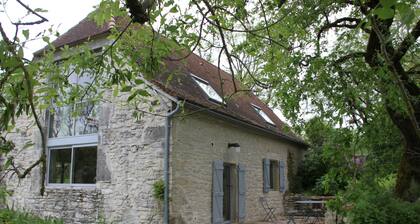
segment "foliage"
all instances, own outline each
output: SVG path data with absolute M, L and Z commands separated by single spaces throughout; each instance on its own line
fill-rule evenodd
M 104 89 L 113 89 L 114 96 L 122 92 L 129 95 L 127 102 L 135 106 L 147 101 L 148 92 L 143 77 L 150 78 L 159 73 L 167 60 L 182 61 L 191 51 L 201 54 L 232 73 L 232 79 L 237 78 L 244 82 L 246 86 L 233 86 L 237 92 L 250 90 L 265 98 L 272 105 L 279 108 L 298 130 L 303 128 L 303 121 L 308 113 L 318 116 L 335 128 L 343 128 L 332 133 L 322 150 L 323 157 L 328 157 L 331 166 L 344 168 L 330 170 L 321 182 L 341 187 L 347 176 L 356 177 L 359 171 L 347 163 L 353 154 L 376 152 L 375 156 L 391 156 L 388 151 L 380 149 L 380 144 L 390 145 L 384 136 L 394 139 L 402 137 L 406 157 L 400 164 L 400 170 L 395 191 L 401 196 L 408 188 L 417 171 L 416 167 L 420 159 L 412 155 L 420 152 L 406 153 L 413 149 L 420 149 L 420 137 L 418 115 L 420 110 L 418 68 L 420 27 L 418 1 L 412 0 L 385 1 L 381 0 L 351 1 L 314 0 L 280 1 L 231 1 L 193 0 L 188 2 L 168 0 L 161 1 L 103 0 L 91 16 L 97 23 L 102 24 L 114 17 L 130 16 L 129 20 L 118 25 L 109 38 L 114 42 L 98 55 L 85 45 L 72 48 L 64 47 L 60 49 L 64 60 L 57 64 L 54 58 L 55 48 L 50 42 L 55 33 L 52 29 L 38 35 L 27 27 L 48 21 L 41 15 L 43 10 L 33 10 L 26 6 L 27 14 L 39 19 L 35 21 L 10 21 L 17 30 L 6 34 L 1 23 L 0 64 L 0 133 L 3 137 L 11 130 L 20 116 L 30 116 L 41 133 L 45 136 L 42 118 L 47 107 L 54 113 L 54 107 L 87 100 L 101 101 Z M 40 38 L 49 46 L 41 60 L 28 60 L 24 55 L 25 44 L 35 38 Z M 45 146 L 43 141 L 43 150 L 38 161 L 25 169 L 14 168 L 12 159 L 7 169 L 11 169 L 22 179 L 35 167 L 40 165 L 44 176 L 46 167 Z M 389 133 L 369 131 L 378 116 L 398 128 L 392 128 L 392 138 Z M 93 75 L 92 85 L 80 85 L 69 82 L 68 77 L 74 73 L 79 75 L 85 72 Z M 379 168 L 380 160 L 373 159 L 368 163 L 386 174 L 388 169 L 395 169 L 394 164 Z M 336 187 L 325 190 L 333 192 Z M 144 112 L 136 111 L 136 116 Z M 381 144 L 376 139 L 384 140 Z M 339 183 L 332 183 L 339 178 Z
M 326 195 L 332 195 L 344 189 L 351 181 L 370 176 L 373 178 L 381 178 L 397 172 L 397 167 L 401 157 L 401 145 L 402 140 L 397 131 L 390 121 L 385 117 L 376 117 L 362 129 L 354 130 L 347 128 L 335 128 L 326 122 L 319 118 L 314 118 L 307 122 L 304 129 L 305 135 L 311 147 L 307 152 L 303 161 L 299 167 L 299 171 L 300 183 L 304 191 L 308 191 L 315 194 Z M 360 159 L 360 165 L 354 162 L 355 157 Z
M 352 183 L 345 192 L 338 195 L 336 199 L 330 202 L 328 206 L 336 210 L 338 210 L 339 214 L 343 215 L 348 219 L 350 223 L 359 224 L 415 224 L 420 222 L 420 202 L 409 202 L 396 198 L 392 191 L 394 187 L 396 178 L 394 174 L 387 177 L 374 179 L 366 179 Z
M 160 201 L 163 201 L 164 199 L 164 193 L 165 185 L 164 181 L 160 179 L 153 183 L 153 194 L 154 198 Z
M 299 182 L 297 176 L 296 163 L 296 159 L 294 153 L 288 151 L 287 162 L 287 177 L 289 189 L 293 193 L 300 191 L 301 187 L 299 184 Z
M 1 209 L 0 212 L 0 223 L 7 224 L 62 224 L 63 222 L 59 220 L 50 218 L 44 219 L 37 217 L 25 212 L 19 212 L 8 209 Z

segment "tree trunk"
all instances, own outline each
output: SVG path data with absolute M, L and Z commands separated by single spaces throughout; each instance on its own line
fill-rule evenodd
M 393 122 L 399 129 L 405 141 L 404 148 L 403 156 L 400 162 L 397 178 L 395 190 L 395 194 L 400 198 L 411 201 L 417 200 L 420 195 L 410 195 L 409 191 L 413 183 L 420 184 L 420 139 L 415 128 L 412 127 L 412 124 L 409 119 L 388 107 L 387 110 Z

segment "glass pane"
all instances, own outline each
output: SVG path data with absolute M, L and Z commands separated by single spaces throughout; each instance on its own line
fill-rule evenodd
M 262 109 L 258 107 L 253 105 L 253 106 L 256 111 L 266 122 L 271 124 L 274 125 L 276 124 L 269 118 L 269 117 Z
M 223 216 L 225 221 L 227 220 L 231 220 L 231 189 L 231 168 L 229 164 L 224 164 L 223 177 Z
M 50 150 L 50 154 L 49 175 L 49 183 L 70 183 L 70 178 L 71 156 L 71 149 L 69 148 L 67 149 L 56 149 Z
M 197 83 L 203 90 L 208 96 L 209 98 L 218 102 L 221 103 L 223 102 L 223 100 L 215 90 L 207 83 L 205 83 L 195 78 L 194 79 Z
M 96 182 L 96 176 L 97 154 L 97 147 L 95 146 L 93 147 L 74 148 L 74 162 L 73 179 L 73 183 L 76 183 L 91 184 Z
M 270 176 L 269 174 L 270 182 L 270 189 L 274 189 L 274 173 L 275 165 L 273 161 L 270 161 Z
M 93 82 L 93 78 L 89 71 L 86 70 L 82 73 L 78 74 L 75 72 L 72 73 L 68 78 L 69 83 L 73 85 L 77 84 L 78 85 L 86 86 Z M 70 71 L 71 71 L 75 68 L 71 68 Z
M 98 131 L 97 106 L 93 103 L 89 102 L 87 102 L 78 104 L 77 103 L 76 110 L 77 115 L 76 120 L 76 130 L 75 135 L 81 135 L 97 133 Z
M 51 112 L 49 124 L 49 137 L 51 138 L 58 137 L 71 136 L 73 135 L 74 121 L 72 114 L 73 109 L 69 106 L 65 106 L 63 107 L 56 107 L 55 106 L 54 111 Z
M 262 116 L 265 121 L 269 123 L 274 125 L 274 123 L 268 116 L 264 111 L 260 110 L 259 111 L 260 115 Z

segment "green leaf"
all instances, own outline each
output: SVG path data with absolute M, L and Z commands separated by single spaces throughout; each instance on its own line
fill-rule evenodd
M 170 12 L 173 13 L 177 13 L 178 11 L 176 4 L 175 6 L 170 9 Z
M 115 88 L 114 86 L 113 92 L 113 96 L 116 97 L 117 97 L 119 93 L 119 89 L 117 85 Z
M 121 90 L 123 92 L 127 92 L 131 91 L 132 87 L 133 86 L 123 86 Z
M 377 8 L 374 10 L 374 14 L 378 16 L 379 18 L 384 20 L 388 19 L 393 18 L 394 14 L 394 10 L 392 8 L 388 8 L 382 7 L 381 8 Z
M 23 58 L 24 54 L 23 48 L 21 47 L 19 47 L 18 52 L 18 57 Z
M 26 39 L 26 41 L 29 37 L 29 30 L 28 29 L 24 29 L 23 31 L 22 29 L 22 33 Z
M 50 42 L 50 38 L 46 36 L 43 36 L 42 39 L 44 42 L 49 43 Z
M 396 4 L 397 2 L 397 0 L 380 0 L 381 5 L 386 8 L 390 8 Z
M 133 100 L 136 96 L 138 94 L 134 93 L 130 95 L 127 100 L 129 102 Z
M 41 8 L 35 8 L 34 11 L 37 12 L 47 12 L 49 11 Z
M 139 95 L 144 96 L 150 96 L 150 95 L 147 91 L 142 89 L 143 90 L 138 90 L 135 92 Z
M 397 10 L 401 17 L 402 22 L 406 25 L 410 25 L 413 20 L 415 17 L 415 13 L 413 9 L 408 5 L 405 3 L 398 3 L 396 6 L 396 10 Z
M 139 85 L 144 83 L 144 81 L 140 79 L 135 79 L 135 84 Z
M 23 149 L 23 150 L 28 148 L 36 144 L 32 143 L 34 142 L 29 141 L 27 142 L 26 142 L 22 149 Z

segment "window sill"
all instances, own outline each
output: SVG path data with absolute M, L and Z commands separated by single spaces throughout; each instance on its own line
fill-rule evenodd
M 95 190 L 96 188 L 96 184 L 47 184 L 46 187 L 46 189 L 67 189 L 71 190 L 74 189 L 82 189 Z

